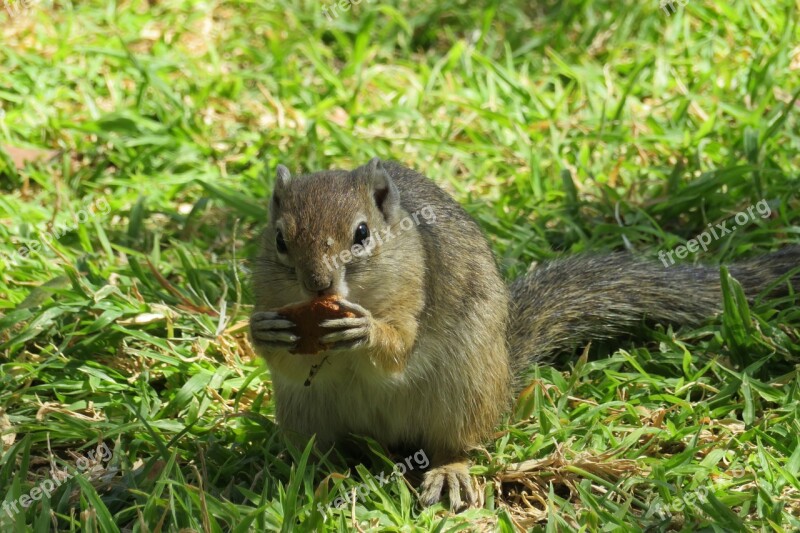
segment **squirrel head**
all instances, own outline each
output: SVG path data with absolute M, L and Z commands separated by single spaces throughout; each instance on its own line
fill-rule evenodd
M 383 266 L 397 268 L 409 259 L 404 251 L 417 236 L 404 232 L 401 236 L 394 228 L 408 215 L 402 207 L 399 190 L 379 158 L 373 158 L 370 162 L 351 171 L 331 170 L 293 177 L 285 166 L 278 164 L 274 189 L 270 204 L 269 225 L 264 235 L 265 258 L 271 269 L 281 271 L 270 277 L 274 280 L 280 279 L 281 283 L 273 283 L 273 289 L 286 291 L 286 300 L 335 294 L 347 298 L 349 294 L 371 284 L 373 278 L 386 280 L 381 274 Z

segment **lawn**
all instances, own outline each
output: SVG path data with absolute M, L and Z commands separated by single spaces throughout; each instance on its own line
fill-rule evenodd
M 210 1 L 0 2 L 0 215 L 0 531 L 243 531 L 288 530 L 463 531 L 800 531 L 800 308 L 791 296 L 742 306 L 733 281 L 722 313 L 697 328 L 647 327 L 636 337 L 590 345 L 584 358 L 532 369 L 530 384 L 485 448 L 471 454 L 484 505 L 454 516 L 443 505 L 419 509 L 414 477 L 388 476 L 395 458 L 369 440 L 355 438 L 350 450 L 320 451 L 284 438 L 275 424 L 270 376 L 246 337 L 253 300 L 249 279 L 277 163 L 301 171 L 359 166 L 374 156 L 399 161 L 426 174 L 460 202 L 486 232 L 509 281 L 535 262 L 583 252 L 626 250 L 652 260 L 755 205 L 770 207 L 680 262 L 728 263 L 800 243 L 800 4 L 795 0 L 681 0 L 662 10 L 656 1 L 548 0 L 541 2 L 344 0 L 336 10 L 332 0 L 261 3 Z

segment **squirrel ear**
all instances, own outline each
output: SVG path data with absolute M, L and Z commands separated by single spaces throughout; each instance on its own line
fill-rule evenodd
M 365 172 L 368 182 L 372 189 L 372 194 L 376 204 L 383 214 L 386 220 L 393 219 L 400 209 L 400 195 L 396 185 L 384 167 L 381 159 L 375 156 L 365 167 Z
M 280 207 L 280 197 L 283 192 L 288 186 L 291 179 L 291 174 L 287 167 L 279 163 L 276 170 L 276 176 L 272 198 L 272 202 L 275 207 Z

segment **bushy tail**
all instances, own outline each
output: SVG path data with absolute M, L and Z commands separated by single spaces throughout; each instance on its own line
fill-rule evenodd
M 645 261 L 623 253 L 602 256 L 577 256 L 547 263 L 531 270 L 511 285 L 512 307 L 511 311 L 510 352 L 517 374 L 533 363 L 550 361 L 558 354 L 570 351 L 592 339 L 609 338 L 621 333 L 644 318 L 652 322 L 688 325 L 699 323 L 721 309 L 721 294 L 719 266 L 676 265 L 665 267 L 661 262 Z M 792 246 L 771 254 L 732 265 L 729 271 L 742 285 L 749 299 L 755 297 L 781 276 L 800 266 L 800 246 Z M 795 291 L 800 291 L 800 272 L 790 279 Z M 789 284 L 784 283 L 775 290 L 785 293 Z

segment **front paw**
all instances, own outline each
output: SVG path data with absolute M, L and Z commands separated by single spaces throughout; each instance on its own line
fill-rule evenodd
M 342 308 L 357 315 L 357 317 L 332 319 L 326 320 L 320 323 L 320 327 L 327 329 L 336 330 L 322 336 L 319 341 L 333 350 L 346 350 L 364 347 L 369 345 L 373 337 L 375 324 L 372 314 L 364 307 L 346 300 L 342 300 L 338 302 Z
M 423 506 L 431 506 L 440 501 L 446 492 L 449 498 L 450 509 L 455 512 L 474 506 L 478 503 L 478 495 L 476 491 L 466 463 L 462 462 L 457 462 L 434 468 L 425 473 L 424 480 L 422 485 L 420 499 Z
M 295 324 L 284 317 L 274 312 L 254 312 L 250 319 L 250 328 L 253 341 L 259 346 L 289 350 L 294 347 L 298 337 L 293 333 L 287 330 L 295 327 Z

